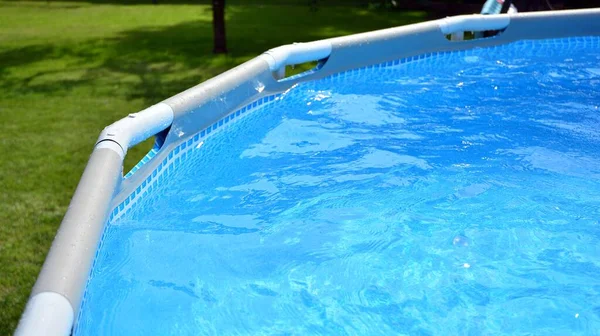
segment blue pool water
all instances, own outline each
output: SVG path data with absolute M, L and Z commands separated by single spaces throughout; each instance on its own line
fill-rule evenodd
M 433 55 L 392 66 L 370 68 L 300 85 L 187 146 L 148 195 L 138 196 L 129 212 L 122 211 L 108 226 L 93 269 L 76 328 L 75 335 L 477 335 L 506 334 L 535 335 L 592 335 L 600 330 L 600 43 L 599 37 L 517 43 L 489 49 Z

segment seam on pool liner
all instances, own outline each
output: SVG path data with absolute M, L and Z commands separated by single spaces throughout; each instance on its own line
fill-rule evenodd
M 77 330 L 86 301 L 88 285 L 92 278 L 92 272 L 96 265 L 96 261 L 104 243 L 105 235 L 111 223 L 130 212 L 138 203 L 139 196 L 145 196 L 164 181 L 164 176 L 173 170 L 175 164 L 180 162 L 181 157 L 186 158 L 188 152 L 193 145 L 206 138 L 218 128 L 227 124 L 241 115 L 262 105 L 281 98 L 285 93 L 279 93 L 274 95 L 264 97 L 241 108 L 207 127 L 173 149 L 167 156 L 136 190 L 110 212 L 109 218 L 102 235 L 96 251 L 79 310 L 73 329 L 73 335 L 77 335 Z M 551 47 L 566 50 L 591 47 L 600 48 L 600 36 L 588 36 L 586 37 L 576 37 L 541 40 L 524 40 L 496 46 L 464 50 L 443 52 L 428 53 L 367 66 L 342 72 L 325 77 L 316 81 L 341 79 L 349 75 L 360 74 L 366 71 L 383 68 L 396 68 L 401 65 L 409 63 L 416 65 L 422 64 L 421 60 L 450 55 L 463 56 L 477 55 L 483 50 L 492 51 L 509 47 L 513 48 L 517 46 L 530 51 L 532 46 L 538 49 Z M 158 151 L 152 154 L 152 149 L 147 155 L 153 155 L 148 160 L 155 156 Z M 543 54 L 548 54 L 549 50 L 545 49 Z M 141 167 L 140 162 L 137 166 Z
M 167 156 L 130 195 L 110 212 L 107 224 L 104 229 L 95 254 L 79 308 L 80 308 L 73 329 L 73 335 L 76 335 L 82 312 L 85 306 L 88 285 L 92 278 L 92 271 L 94 270 L 98 256 L 103 246 L 106 234 L 112 222 L 129 213 L 138 203 L 140 196 L 145 196 L 164 181 L 164 176 L 174 169 L 174 165 L 179 163 L 182 158 L 186 158 L 190 149 L 194 148 L 194 145 L 207 138 L 215 132 L 221 129 L 231 121 L 238 119 L 244 114 L 264 105 L 272 102 L 280 98 L 283 94 L 279 93 L 273 95 L 267 96 L 257 100 L 241 108 L 210 125 L 173 149 Z M 124 178 L 126 178 L 134 173 L 157 154 L 159 149 L 156 145 Z

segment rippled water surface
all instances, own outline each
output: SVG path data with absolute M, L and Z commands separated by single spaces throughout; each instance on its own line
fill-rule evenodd
M 499 334 L 544 335 L 591 335 L 600 331 L 600 39 L 599 38 L 529 42 L 431 57 L 391 67 L 352 72 L 342 77 L 298 85 L 279 99 L 226 126 L 197 145 L 159 187 L 128 214 L 109 225 L 93 271 L 76 331 L 76 335 L 394 335 L 482 335 Z

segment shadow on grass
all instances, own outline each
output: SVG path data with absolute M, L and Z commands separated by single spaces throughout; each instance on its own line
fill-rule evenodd
M 141 99 L 147 104 L 155 103 L 220 73 L 273 47 L 294 42 L 301 42 L 401 25 L 421 21 L 424 15 L 420 12 L 390 13 L 374 13 L 358 8 L 345 7 L 341 10 L 331 10 L 314 13 L 307 8 L 296 8 L 287 13 L 277 6 L 228 6 L 227 14 L 228 55 L 212 55 L 212 25 L 210 21 L 191 21 L 160 28 L 151 27 L 125 31 L 111 38 L 59 45 L 41 44 L 0 52 L 0 64 L 5 65 L 0 72 L 0 89 L 11 94 L 38 93 L 49 95 L 69 94 L 73 90 L 84 87 L 93 94 L 112 96 L 117 95 L 129 99 Z M 23 76 L 11 75 L 9 68 L 26 66 L 40 69 Z M 210 17 L 206 11 L 211 11 L 209 6 L 198 6 L 199 17 Z M 55 61 L 62 61 L 61 66 L 44 66 Z

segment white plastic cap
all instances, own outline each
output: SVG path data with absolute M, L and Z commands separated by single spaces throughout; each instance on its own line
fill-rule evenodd
M 63 296 L 57 293 L 51 292 L 43 292 L 36 295 L 29 300 L 24 313 L 15 332 L 14 336 L 66 336 L 70 335 L 74 320 L 74 311 L 69 301 Z

